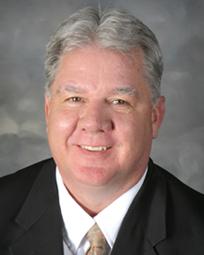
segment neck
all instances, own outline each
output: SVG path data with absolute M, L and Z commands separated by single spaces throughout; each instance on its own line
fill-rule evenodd
M 107 192 L 105 195 L 103 192 L 101 192 L 97 191 L 96 189 L 92 189 L 92 191 L 88 190 L 90 191 L 86 192 L 83 189 L 83 192 L 79 192 L 79 194 L 76 192 L 73 193 L 70 189 L 68 191 L 75 201 L 92 217 L 94 217 L 95 216 L 110 204 L 116 199 L 120 196 L 120 194 L 118 195 L 113 196 L 108 196 Z
M 67 189 L 70 194 L 79 205 L 92 217 L 96 216 L 96 215 L 127 191 L 135 185 L 141 178 L 144 173 L 144 171 L 140 176 L 127 185 L 123 186 L 122 184 L 118 184 L 114 189 L 113 185 L 100 186 L 96 186 L 84 185 L 81 184 L 77 186 L 72 184 L 74 183 L 73 182 L 69 183 L 65 183 L 65 185 Z

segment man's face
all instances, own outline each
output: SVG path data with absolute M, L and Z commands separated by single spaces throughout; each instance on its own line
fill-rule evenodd
M 87 46 L 81 49 L 76 49 L 67 53 L 62 57 L 56 73 L 55 79 L 51 87 L 51 95 L 45 99 L 45 109 L 48 132 L 48 139 L 52 154 L 58 166 L 66 186 L 76 190 L 78 187 L 87 186 L 105 188 L 108 190 L 126 190 L 135 184 L 144 172 L 147 165 L 151 147 L 152 140 L 157 134 L 158 129 L 162 120 L 164 108 L 164 102 L 162 97 L 154 107 L 152 104 L 150 90 L 144 76 L 143 59 L 143 53 L 139 50 L 134 51 L 131 58 L 126 55 L 107 49 L 102 49 L 96 46 Z

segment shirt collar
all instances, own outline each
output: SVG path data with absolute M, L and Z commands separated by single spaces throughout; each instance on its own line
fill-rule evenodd
M 100 212 L 100 213 L 96 215 L 94 219 L 95 221 L 98 225 L 106 238 L 107 242 L 108 242 L 110 247 L 112 248 L 117 236 L 119 229 L 131 203 L 141 187 L 144 181 L 146 174 L 146 170 L 139 182 L 119 197 L 114 201 L 107 207 Z
M 93 218 L 77 203 L 69 193 L 66 188 L 64 184 L 58 168 L 56 170 L 56 178 L 59 195 L 59 201 L 66 232 L 67 231 L 68 238 L 74 247 L 74 250 L 78 248 L 81 242 L 88 231 L 95 223 L 97 223 L 104 235 L 110 247 L 112 248 L 114 243 L 123 219 L 128 209 L 134 198 L 140 189 L 144 181 L 147 171 L 147 169 L 138 183 L 131 188 L 114 201 Z
M 81 206 L 75 201 L 67 190 L 64 184 L 58 169 L 57 167 L 56 176 L 57 184 L 59 195 L 59 201 L 62 215 L 66 231 L 67 231 L 68 238 L 74 246 L 74 249 L 77 249 L 81 241 L 89 229 L 93 226 L 95 222 L 93 218 L 87 214 Z

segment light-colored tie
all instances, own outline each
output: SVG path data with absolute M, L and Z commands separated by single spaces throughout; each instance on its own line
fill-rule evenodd
M 87 255 L 107 255 L 109 250 L 109 247 L 103 234 L 97 224 L 95 224 L 88 232 L 86 236 L 88 241 L 90 242 L 90 247 L 86 254 Z

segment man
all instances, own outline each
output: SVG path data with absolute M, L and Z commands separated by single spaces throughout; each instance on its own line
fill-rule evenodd
M 156 165 L 149 158 L 152 141 L 156 137 L 164 116 L 165 100 L 160 94 L 160 84 L 163 66 L 161 53 L 157 40 L 148 27 L 126 12 L 118 10 L 109 10 L 101 12 L 92 8 L 85 8 L 74 14 L 61 25 L 48 43 L 46 64 L 47 84 L 45 98 L 45 111 L 48 139 L 53 159 L 45 160 L 0 180 L 0 200 L 1 206 L 0 229 L 1 254 L 19 255 L 102 254 L 121 255 L 125 254 L 168 255 L 204 255 L 204 196 L 186 186 L 170 174 Z

